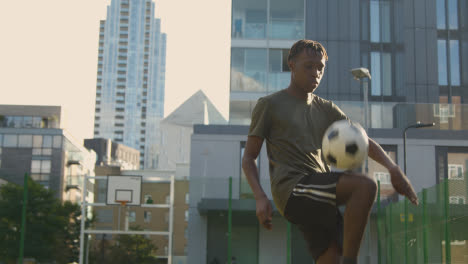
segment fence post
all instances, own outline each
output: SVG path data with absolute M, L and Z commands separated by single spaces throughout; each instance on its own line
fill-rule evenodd
M 377 199 L 377 239 L 377 246 L 378 264 L 381 264 L 381 250 L 380 233 L 380 225 L 379 221 L 381 216 L 380 215 L 381 204 L 380 203 L 380 180 L 377 181 L 378 186 Z
M 423 250 L 424 264 L 428 264 L 429 263 L 428 258 L 428 242 L 427 225 L 428 227 L 427 218 L 427 189 L 423 189 L 422 194 L 422 199 L 423 219 Z
M 231 245 L 232 235 L 231 237 L 232 229 L 232 177 L 229 177 L 229 191 L 228 210 L 228 257 L 228 263 L 231 264 L 232 259 L 231 254 L 232 254 L 231 249 Z
M 291 262 L 291 225 L 289 221 L 287 223 L 287 264 L 290 264 Z
M 450 237 L 449 230 L 450 232 L 449 221 L 449 198 L 448 179 L 445 179 L 444 184 L 444 207 L 445 227 L 445 248 L 446 264 L 450 264 L 451 262 L 451 246 L 450 241 L 451 243 Z
M 389 247 L 389 254 L 390 264 L 394 263 L 393 262 L 393 223 L 392 219 L 393 213 L 393 204 L 392 204 L 390 205 L 389 206 L 389 235 L 390 240 Z
M 23 263 L 24 249 L 24 243 L 26 224 L 26 213 L 27 209 L 28 191 L 28 175 L 29 174 L 25 173 L 24 178 L 23 194 L 22 215 L 21 221 L 20 238 L 19 260 L 19 262 L 21 264 Z
M 405 256 L 405 263 L 408 264 L 409 264 L 408 259 L 408 200 L 406 197 L 404 200 L 404 230 Z

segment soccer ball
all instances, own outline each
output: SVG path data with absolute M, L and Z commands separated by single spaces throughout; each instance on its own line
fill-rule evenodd
M 366 132 L 359 124 L 351 122 L 347 120 L 339 120 L 330 125 L 323 136 L 322 143 L 322 150 L 324 158 L 328 164 L 335 168 L 343 170 L 352 170 L 361 166 L 366 158 L 368 153 L 368 138 Z

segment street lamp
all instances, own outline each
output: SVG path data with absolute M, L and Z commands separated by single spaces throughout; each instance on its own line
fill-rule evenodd
M 404 130 L 403 135 L 403 139 L 404 157 L 404 172 L 406 176 L 407 167 L 406 150 L 406 131 L 409 129 L 414 128 L 418 128 L 431 127 L 435 125 L 435 123 L 422 123 L 419 121 L 415 124 L 414 124 L 407 126 Z
M 363 96 L 364 94 L 364 108 L 365 106 L 364 113 L 365 117 L 364 119 L 365 129 L 367 133 L 368 127 L 368 80 L 365 78 L 371 79 L 371 75 L 368 69 L 366 68 L 360 67 L 362 68 L 355 68 L 351 70 L 351 72 L 355 80 L 361 81 L 363 83 L 364 89 Z
M 355 80 L 359 81 L 363 83 L 364 91 L 363 90 L 364 104 L 364 127 L 367 134 L 368 130 L 368 79 L 371 79 L 371 75 L 368 69 L 367 68 L 359 67 L 361 68 L 357 68 L 351 69 L 351 72 Z M 368 173 L 368 160 L 366 157 L 365 161 L 365 165 L 362 169 L 364 174 Z M 370 252 L 370 240 L 371 242 L 370 232 L 368 228 L 366 232 L 367 233 L 368 245 L 368 252 Z M 370 257 L 368 254 L 367 258 L 370 259 Z
M 406 150 L 406 131 L 409 129 L 414 128 L 418 128 L 431 127 L 435 125 L 435 123 L 420 123 L 420 121 L 419 121 L 415 124 L 413 124 L 408 126 L 404 129 L 403 136 L 404 157 L 404 172 L 406 176 L 407 167 Z M 408 243 L 407 225 L 408 219 L 408 201 L 409 200 L 405 199 L 404 206 L 404 216 L 405 214 L 404 223 L 404 236 L 405 244 Z M 405 249 L 405 263 L 408 263 L 408 247 L 406 244 Z

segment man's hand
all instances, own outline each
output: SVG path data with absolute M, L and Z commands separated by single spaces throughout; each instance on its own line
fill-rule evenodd
M 272 230 L 272 207 L 270 202 L 267 196 L 263 196 L 260 198 L 256 199 L 256 215 L 259 221 L 263 226 L 265 228 L 269 230 Z
M 391 182 L 394 188 L 398 193 L 407 197 L 413 204 L 418 205 L 418 198 L 410 182 L 406 176 L 402 171 L 399 166 L 394 166 L 390 169 L 389 170 L 391 178 Z

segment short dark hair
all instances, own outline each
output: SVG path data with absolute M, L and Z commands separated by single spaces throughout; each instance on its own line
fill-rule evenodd
M 323 46 L 322 44 L 317 41 L 305 39 L 303 39 L 294 43 L 289 52 L 288 59 L 288 61 L 291 61 L 304 50 L 307 49 L 311 49 L 322 54 L 326 61 L 328 61 L 328 56 L 326 50 Z

